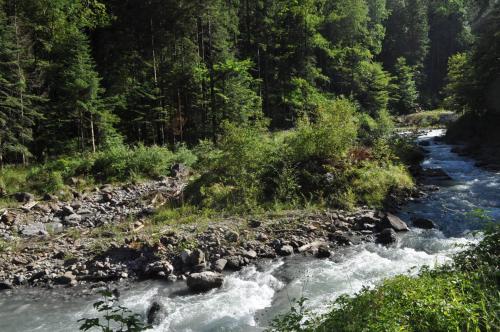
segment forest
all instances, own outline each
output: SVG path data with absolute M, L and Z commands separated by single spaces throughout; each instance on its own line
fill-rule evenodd
M 5 164 L 22 164 L 43 162 L 60 155 L 99 151 L 114 144 L 178 146 L 183 143 L 192 145 L 203 139 L 220 141 L 224 123 L 245 126 L 264 122 L 269 130 L 290 129 L 303 119 L 315 120 L 323 102 L 342 96 L 351 101 L 362 118 L 361 125 L 371 132 L 387 125 L 391 116 L 444 107 L 462 113 L 498 113 L 498 48 L 499 8 L 485 1 L 449 0 L 309 0 L 305 1 L 229 0 L 116 1 L 110 0 L 2 0 L 0 4 L 0 92 L 0 163 Z

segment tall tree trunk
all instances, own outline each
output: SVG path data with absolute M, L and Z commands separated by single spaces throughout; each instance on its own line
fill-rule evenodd
M 16 43 L 16 64 L 18 75 L 18 86 L 19 84 L 18 90 L 20 105 L 20 121 L 24 123 L 24 75 L 21 66 L 21 52 L 19 30 L 18 22 L 17 17 L 17 1 L 14 6 L 14 20 Z M 27 162 L 26 158 L 26 154 L 22 151 L 22 162 L 25 167 Z M 25 145 L 24 144 L 24 140 L 21 136 L 21 144 Z M 22 136 L 22 134 L 19 135 Z
M 91 112 L 90 117 L 90 121 L 91 133 L 91 137 L 93 153 L 96 153 L 96 146 L 95 139 L 94 124 L 93 115 Z

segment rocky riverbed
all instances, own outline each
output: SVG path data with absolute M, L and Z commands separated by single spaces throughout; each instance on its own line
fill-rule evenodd
M 339 247 L 366 242 L 393 243 L 397 232 L 406 232 L 408 228 L 405 223 L 393 214 L 369 209 L 360 209 L 351 212 L 331 210 L 309 212 L 296 211 L 246 218 L 232 217 L 181 225 L 155 225 L 151 217 L 164 204 L 177 204 L 182 201 L 183 191 L 188 181 L 189 171 L 179 165 L 173 169 L 174 176 L 142 183 L 119 186 L 105 185 L 88 192 L 73 191 L 73 198 L 67 201 L 59 201 L 56 196 L 48 195 L 39 200 L 29 193 L 18 193 L 13 196 L 20 202 L 20 207 L 0 210 L 0 290 L 23 286 L 64 287 L 115 281 L 146 279 L 187 280 L 194 290 L 211 289 L 200 285 L 205 280 L 207 285 L 219 285 L 220 282 L 207 282 L 218 278 L 223 271 L 236 271 L 258 259 L 299 254 L 326 258 Z M 421 185 L 417 191 L 393 194 L 387 208 L 393 212 L 404 202 L 424 197 L 436 187 Z M 448 179 L 443 170 L 423 170 L 419 168 L 415 170 L 426 179 L 430 177 Z M 422 220 L 421 224 L 432 228 L 432 221 Z
M 273 258 L 297 253 L 322 258 L 330 256 L 331 251 L 339 247 L 364 242 L 392 243 L 395 239 L 395 232 L 407 231 L 407 225 L 393 214 L 363 208 L 353 212 L 329 210 L 318 212 L 292 211 L 285 213 L 252 218 L 219 218 L 201 227 L 193 225 L 180 225 L 155 228 L 153 234 L 148 220 L 158 207 L 167 202 L 181 199 L 186 179 L 181 175 L 177 177 L 118 187 L 107 185 L 88 193 L 75 193 L 72 200 L 63 202 L 48 194 L 45 201 L 36 201 L 33 196 L 25 193 L 16 195 L 25 202 L 20 208 L 4 210 L 0 227 L 0 235 L 9 246 L 0 253 L 0 289 L 8 289 L 21 286 L 42 286 L 46 287 L 86 285 L 101 282 L 155 278 L 173 281 L 187 279 L 197 285 L 192 289 L 203 290 L 211 288 L 199 285 L 211 277 L 219 277 L 204 272 L 236 271 L 260 258 Z M 193 273 L 202 281 L 193 282 Z

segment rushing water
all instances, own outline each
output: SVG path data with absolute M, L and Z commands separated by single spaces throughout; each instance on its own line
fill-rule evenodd
M 399 215 L 408 222 L 416 216 L 432 219 L 439 225 L 439 230 L 413 230 L 400 236 L 396 246 L 386 247 L 370 243 L 344 248 L 328 260 L 313 260 L 301 257 L 292 257 L 287 259 L 261 262 L 258 266 L 250 266 L 237 273 L 227 275 L 223 288 L 204 294 L 193 295 L 185 293 L 185 285 L 181 283 L 169 284 L 151 281 L 133 284 L 122 290 L 122 301 L 135 312 L 145 313 L 152 301 L 162 302 L 164 308 L 160 325 L 155 327 L 155 331 L 262 331 L 274 316 L 289 309 L 292 298 L 305 297 L 309 299 L 305 304 L 314 311 L 321 312 L 327 309 L 329 303 L 342 294 L 353 294 L 365 286 L 372 286 L 384 278 L 403 273 L 415 273 L 420 266 L 440 264 L 449 260 L 450 255 L 460 250 L 460 245 L 476 240 L 467 231 L 476 228 L 477 224 L 465 221 L 469 212 L 477 208 L 483 209 L 495 218 L 500 220 L 500 175 L 476 168 L 473 161 L 459 156 L 451 152 L 451 146 L 437 143 L 433 139 L 443 133 L 434 130 L 418 139 L 430 141 L 429 154 L 422 166 L 429 168 L 442 168 L 453 180 L 440 184 L 441 189 L 423 200 L 408 204 Z M 93 297 L 72 297 L 63 290 L 53 291 L 22 290 L 8 296 L 0 294 L 0 331 L 39 331 L 62 332 L 78 330 L 77 319 L 95 316 L 92 310 Z

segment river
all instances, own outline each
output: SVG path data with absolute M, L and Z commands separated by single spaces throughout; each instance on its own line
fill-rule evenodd
M 385 247 L 371 243 L 347 247 L 337 252 L 329 260 L 319 260 L 296 256 L 287 259 L 264 261 L 255 266 L 246 267 L 242 271 L 228 275 L 222 288 L 205 294 L 194 295 L 185 293 L 186 286 L 182 283 L 167 284 L 155 281 L 129 284 L 122 291 L 121 299 L 132 310 L 144 314 L 152 301 L 162 302 L 164 308 L 160 325 L 155 327 L 154 331 L 263 331 L 273 317 L 288 310 L 293 298 L 307 297 L 306 306 L 317 313 L 324 312 L 330 303 L 341 294 L 354 294 L 365 286 L 372 287 L 384 278 L 402 273 L 413 274 L 423 265 L 432 266 L 446 262 L 467 243 L 478 241 L 470 231 L 480 227 L 467 216 L 474 209 L 483 209 L 497 220 L 500 219 L 500 174 L 480 169 L 474 166 L 474 161 L 457 155 L 451 152 L 452 147 L 435 141 L 436 137 L 444 134 L 439 129 L 420 136 L 419 141 L 429 141 L 428 154 L 423 164 L 423 168 L 442 168 L 453 180 L 439 183 L 440 190 L 432 193 L 424 199 L 407 204 L 399 215 L 411 225 L 412 216 L 424 217 L 435 221 L 440 230 L 426 230 L 414 229 L 404 234 L 400 234 L 396 245 Z M 32 331 L 65 332 L 78 330 L 78 318 L 95 316 L 92 307 L 93 297 L 75 297 L 66 290 L 32 290 L 26 289 L 17 291 L 10 295 L 0 295 L 0 332 Z

